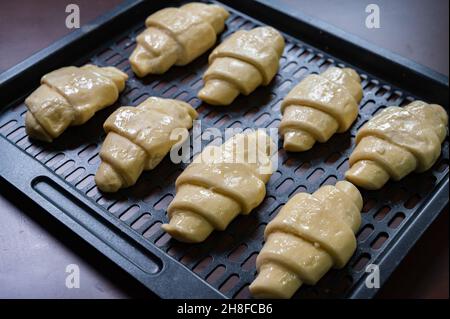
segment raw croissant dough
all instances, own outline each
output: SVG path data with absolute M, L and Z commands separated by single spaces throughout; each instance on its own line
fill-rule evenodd
M 136 75 L 142 77 L 148 74 L 161 74 L 165 72 L 173 65 L 186 65 L 205 52 L 215 44 L 217 35 L 224 30 L 225 22 L 230 14 L 222 7 L 217 5 L 198 3 L 195 2 L 184 5 L 179 8 L 169 8 L 163 9 L 149 16 L 146 21 L 147 29 L 137 36 L 137 46 L 130 57 L 130 61 L 132 68 Z
M 367 122 L 358 132 L 356 136 L 357 145 L 349 160 L 350 169 L 345 173 L 346 179 L 359 186 L 371 190 L 379 189 L 391 178 L 397 181 L 413 171 L 422 172 L 429 169 L 437 160 L 441 151 L 441 144 L 445 139 L 447 132 L 448 116 L 445 110 L 440 105 L 430 104 L 420 101 L 415 101 L 404 107 L 388 107 Z
M 63 133 L 68 126 L 83 124 L 93 116 L 99 110 L 114 103 L 125 86 L 125 81 L 129 78 L 126 74 L 114 67 L 100 67 L 88 64 L 81 67 L 70 66 L 61 68 L 44 75 L 41 79 L 41 85 L 24 101 L 28 109 L 25 120 L 27 134 L 31 137 L 44 141 L 49 142 Z
M 236 32 L 229 37 L 213 51 L 209 57 L 209 67 L 203 77 L 205 85 L 198 95 L 201 100 L 213 105 L 229 105 L 240 93 L 247 95 L 254 91 L 259 85 L 268 85 L 277 72 L 279 67 L 279 61 L 283 52 L 285 43 L 284 39 L 278 31 L 271 27 L 259 27 L 249 31 L 240 30 Z
M 257 257 L 256 264 L 258 275 L 249 288 L 253 296 L 260 298 L 290 298 L 303 283 L 314 285 L 331 267 L 342 268 L 348 261 L 356 249 L 356 241 L 355 234 L 359 227 L 361 220 L 362 198 L 357 188 L 347 181 L 340 181 L 334 186 L 328 185 L 322 187 L 311 195 L 307 193 L 300 193 L 291 198 L 280 211 L 276 217 L 268 224 L 265 230 L 265 244 Z
M 352 69 L 346 68 L 330 67 L 326 71 L 319 75 L 312 74 L 308 76 L 296 86 L 291 91 L 282 102 L 281 109 L 283 116 L 280 126 L 280 134 L 284 136 L 284 148 L 289 151 L 297 152 L 309 150 L 314 144 L 316 140 L 323 143 L 327 141 L 331 136 L 337 132 L 343 132 L 348 129 L 357 117 L 358 113 L 358 106 L 363 94 L 359 75 Z
M 162 159 L 179 140 L 171 139 L 171 133 L 178 129 L 188 129 L 192 127 L 193 121 L 197 116 L 196 111 L 187 103 L 176 100 L 151 97 L 136 107 L 125 106 L 118 109 L 105 121 L 104 126 L 107 135 L 100 152 L 100 156 L 102 161 L 95 177 L 98 188 L 105 192 L 115 192 L 120 188 L 129 187 L 135 183 L 143 170 L 150 170 L 157 166 Z
M 237 134 L 220 146 L 207 146 L 176 180 L 176 195 L 168 208 L 169 224 L 165 224 L 161 227 L 173 237 L 184 242 L 200 242 L 206 239 L 214 229 L 224 230 L 228 225 L 239 213 L 248 214 L 263 201 L 266 193 L 265 185 L 268 181 L 272 173 L 270 155 L 275 149 L 272 139 L 261 130 L 246 134 Z

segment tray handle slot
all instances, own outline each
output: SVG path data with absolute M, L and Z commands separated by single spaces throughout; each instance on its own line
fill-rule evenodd
M 36 177 L 32 182 L 32 188 L 56 208 L 60 210 L 91 233 L 91 234 L 104 242 L 107 249 L 111 249 L 137 267 L 142 271 L 149 274 L 154 274 L 160 271 L 162 267 L 162 261 L 155 256 L 132 244 L 117 230 L 107 225 L 96 212 L 77 199 L 64 189 L 49 178 L 44 176 Z

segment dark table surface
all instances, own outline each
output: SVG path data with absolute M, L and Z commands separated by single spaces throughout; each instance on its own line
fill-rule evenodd
M 149 298 L 154 297 L 151 293 L 98 252 L 50 217 L 30 201 L 25 200 L 5 182 L 0 179 L 0 298 L 128 298 L 132 297 Z M 449 47 L 448 34 L 449 25 L 448 0 L 398 0 L 359 1 L 343 0 L 328 1 L 322 0 L 276 0 L 277 5 L 282 9 L 294 12 L 303 12 L 328 22 L 369 41 L 429 67 L 448 76 Z M 74 2 L 63 0 L 18 0 L 10 1 L 0 0 L 0 73 L 72 31 L 65 27 L 66 5 Z M 378 294 L 382 298 L 449 298 L 449 224 L 447 207 L 411 251 Z M 81 13 L 82 25 L 117 5 L 121 0 L 77 0 Z M 366 29 L 364 22 L 367 15 L 365 8 L 368 3 L 378 3 L 382 19 L 380 29 Z M 79 266 L 81 278 L 79 289 L 66 289 L 66 266 L 74 263 Z

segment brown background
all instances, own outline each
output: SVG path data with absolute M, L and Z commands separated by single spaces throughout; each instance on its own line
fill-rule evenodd
M 0 180 L 0 298 L 106 298 L 153 297 L 148 291 L 103 256 L 45 214 L 31 202 L 21 199 L 20 194 L 9 187 L 5 182 Z M 448 76 L 449 47 L 448 34 L 448 1 L 402 0 L 359 1 L 343 0 L 278 0 L 272 2 L 282 9 L 292 12 L 303 12 L 328 22 L 369 41 L 427 66 Z M 73 1 L 59 0 L 18 0 L 10 1 L 0 0 L 0 73 L 70 32 L 65 26 L 65 6 L 71 2 L 80 5 L 82 25 L 117 5 L 120 0 Z M 426 232 L 379 293 L 380 298 L 449 298 L 448 207 Z M 367 29 L 364 24 L 366 16 L 365 8 L 368 3 L 377 3 L 381 10 L 381 29 Z M 81 289 L 67 289 L 64 284 L 66 276 L 65 269 L 68 264 L 78 264 L 81 272 Z

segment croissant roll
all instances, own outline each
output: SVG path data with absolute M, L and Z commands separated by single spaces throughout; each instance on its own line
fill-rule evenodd
M 185 242 L 195 243 L 204 241 L 214 229 L 224 230 L 238 214 L 248 214 L 263 201 L 266 193 L 265 185 L 268 181 L 272 173 L 270 156 L 275 149 L 272 139 L 261 130 L 245 134 L 237 134 L 220 146 L 207 146 L 176 180 L 176 195 L 168 208 L 169 223 L 162 226 L 163 229 L 176 239 Z
M 181 66 L 189 63 L 201 55 L 209 49 L 215 44 L 218 34 L 224 30 L 225 25 L 225 21 L 229 16 L 229 12 L 222 7 L 217 5 L 192 2 L 177 8 L 165 8 L 149 16 L 146 21 L 147 28 L 136 38 L 137 46 L 130 57 L 130 64 L 135 74 L 140 77 L 150 74 L 161 74 L 166 72 L 171 66 L 176 65 Z
M 181 141 L 171 139 L 171 134 L 177 129 L 190 129 L 198 113 L 187 103 L 176 100 L 151 97 L 136 107 L 125 106 L 118 109 L 108 117 L 104 124 L 104 129 L 107 135 L 100 152 L 101 163 L 94 179 L 99 189 L 105 192 L 115 192 L 120 189 L 134 185 L 143 171 L 155 168 L 169 151 L 173 145 Z
M 360 77 L 353 69 L 345 68 L 331 67 L 319 75 L 312 74 L 308 76 L 296 86 L 290 92 L 282 102 L 281 109 L 283 115 L 279 132 L 284 138 L 284 148 L 289 151 L 298 152 L 309 150 L 316 141 L 325 142 L 334 134 L 346 131 L 356 119 L 358 114 L 358 105 L 362 97 L 362 90 Z
M 252 295 L 258 298 L 291 298 L 300 286 L 304 283 L 311 285 L 316 284 L 323 275 L 333 267 L 342 268 L 348 261 L 356 249 L 356 241 L 355 234 L 359 228 L 361 221 L 362 198 L 357 188 L 347 181 L 339 181 L 335 186 L 327 185 L 320 188 L 313 194 L 299 193 L 290 199 L 271 222 L 267 226 L 264 233 L 265 243 L 256 260 L 258 275 L 249 287 Z
M 201 90 L 197 96 L 202 100 L 213 105 L 230 105 L 239 94 L 248 95 L 261 85 L 268 85 L 276 74 L 279 67 L 279 61 L 283 52 L 285 44 L 284 39 L 278 31 L 271 27 L 259 27 L 249 31 L 241 30 L 236 32 L 229 37 L 213 51 L 209 57 L 209 67 L 203 77 L 205 85 Z
M 442 106 L 434 104 L 428 104 L 422 101 L 415 101 L 404 107 L 388 107 L 368 121 L 358 132 L 356 136 L 356 147 L 349 159 L 350 168 L 345 175 L 346 179 L 358 186 L 371 190 L 380 189 L 391 177 L 396 182 L 412 172 L 422 172 L 428 170 L 437 160 L 441 152 L 441 145 L 447 134 L 448 115 Z
M 100 67 L 88 64 L 81 67 L 70 66 L 61 68 L 44 75 L 41 79 L 41 84 L 25 101 L 28 111 L 25 118 L 26 131 L 30 137 L 47 142 L 51 142 L 60 135 L 70 126 L 83 124 L 88 120 L 98 111 L 114 103 L 125 86 L 125 81 L 129 78 L 126 74 L 114 67 Z

